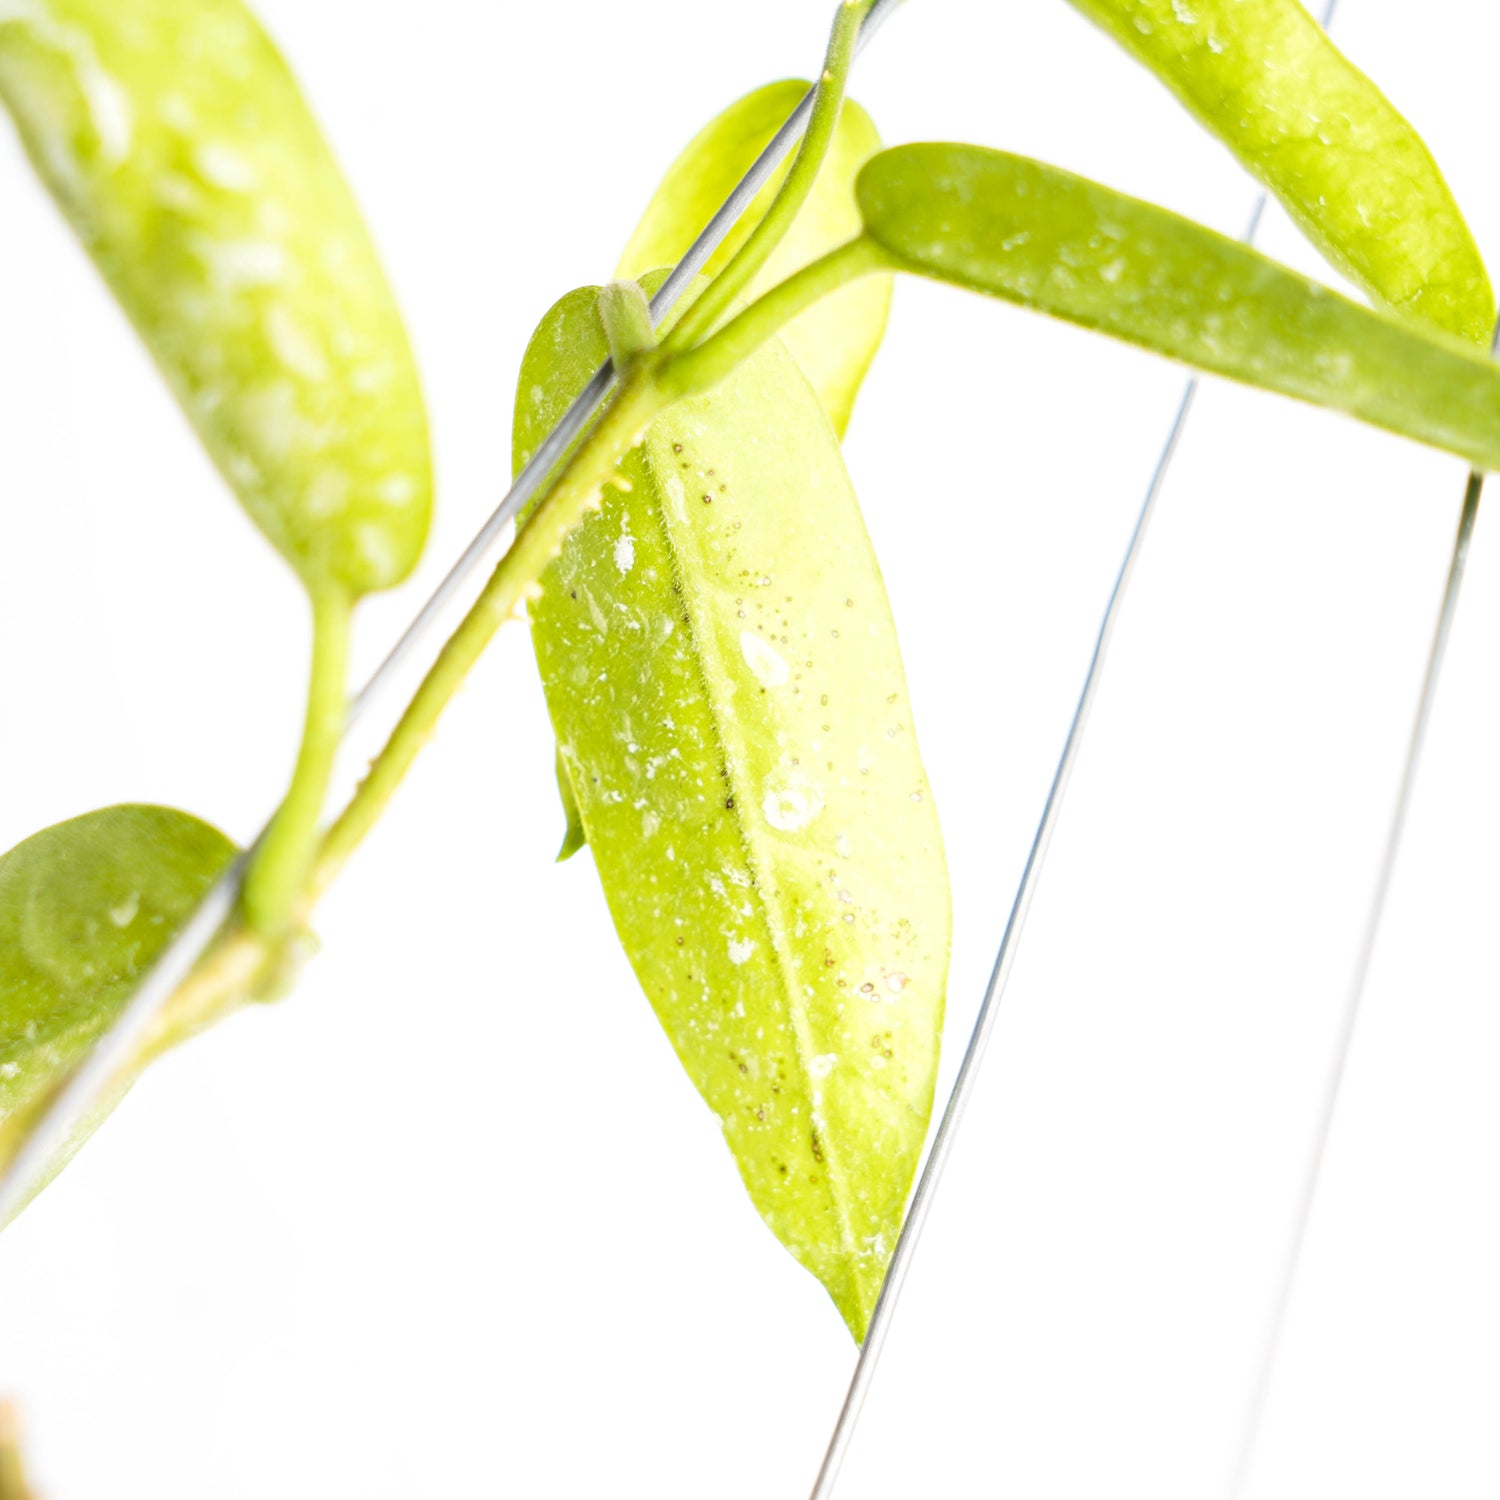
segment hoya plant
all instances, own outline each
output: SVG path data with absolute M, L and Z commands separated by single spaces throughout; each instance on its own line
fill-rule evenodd
M 902 281 L 920 277 L 1060 319 L 1206 373 L 1324 408 L 1491 469 L 1500 466 L 1500 374 L 1487 355 L 1496 301 L 1474 240 L 1433 156 L 1397 108 L 1294 0 L 1072 0 L 1252 172 L 1360 301 L 1175 213 L 993 144 L 884 141 L 846 88 L 856 53 L 890 3 L 843 0 L 815 83 L 775 81 L 682 128 L 686 142 L 623 244 L 598 247 L 613 280 L 560 292 L 515 362 L 510 431 L 518 530 L 412 690 L 384 671 L 362 689 L 349 670 L 360 599 L 402 584 L 422 556 L 435 498 L 426 409 L 398 304 L 344 177 L 287 63 L 240 0 L 22 0 L 0 7 L 0 95 L 38 177 L 127 316 L 228 490 L 302 584 L 312 624 L 302 741 L 289 787 L 260 834 L 241 849 L 211 822 L 215 810 L 134 803 L 80 810 L 0 855 L 0 1166 L 7 1223 L 54 1180 L 156 1057 L 247 1006 L 289 994 L 313 947 L 317 905 L 375 829 L 469 673 L 502 626 L 529 631 L 556 745 L 553 765 L 504 765 L 513 787 L 556 786 L 560 859 L 591 861 L 629 967 L 746 1190 L 745 1234 L 770 1232 L 822 1287 L 857 1345 L 875 1316 L 931 1131 L 953 917 L 939 813 L 924 767 L 892 610 L 840 446 Z M 334 760 L 351 714 L 397 690 L 408 693 L 394 728 L 348 800 L 330 800 Z M 26 1494 L 18 1461 L 0 1452 L 0 1496 Z M 123 1049 L 102 1053 L 125 1015 L 145 1016 Z

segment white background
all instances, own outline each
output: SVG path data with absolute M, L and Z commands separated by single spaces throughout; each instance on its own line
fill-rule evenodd
M 655 1500 L 796 1500 L 809 1486 L 854 1356 L 830 1303 L 764 1230 L 615 946 L 587 856 L 559 868 L 549 735 L 523 632 L 494 647 L 391 812 L 323 911 L 324 952 L 287 1003 L 239 1018 L 157 1067 L 72 1167 L 0 1240 L 0 1389 L 24 1404 L 39 1478 L 51 1500 L 648 1495 Z M 1221 1496 L 1401 757 L 1463 483 L 1458 463 L 1287 402 L 1213 385 L 1201 400 L 1147 550 L 980 1090 L 937 1208 L 841 1491 L 848 1498 Z M 0 848 L 57 819 L 120 799 L 173 801 L 248 837 L 291 764 L 302 687 L 305 621 L 291 577 L 240 516 L 4 133 L 0 135 Z M 261 11 L 297 68 L 367 210 L 423 362 L 439 460 L 441 511 L 421 577 L 363 612 L 359 659 L 367 669 L 503 490 L 515 366 L 535 318 L 565 288 L 604 278 L 658 175 L 697 126 L 751 86 L 817 66 L 829 17 L 809 0 L 556 5 L 265 0 Z M 1497 992 L 1500 532 L 1485 514 L 1255 1473 L 1256 1496 L 1489 1496 L 1500 1486 L 1500 1018 Z M 947 1069 L 957 1063 L 1133 514 L 1183 381 L 1175 369 L 1033 316 L 926 285 L 904 284 L 846 447 L 900 623 L 925 754 L 944 818 L 957 905 Z M 1237 232 L 1255 188 L 1160 89 L 1059 1 L 916 0 L 871 47 L 854 85 L 890 140 L 964 138 L 1035 154 Z M 1500 256 L 1492 65 L 1500 18 L 1481 0 L 1346 0 L 1335 35 L 1423 129 L 1490 253 Z M 1262 245 L 1325 275 L 1275 211 Z

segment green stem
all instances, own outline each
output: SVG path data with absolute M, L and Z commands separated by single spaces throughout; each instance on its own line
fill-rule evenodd
M 498 629 L 541 591 L 537 580 L 589 508 L 599 508 L 604 484 L 610 480 L 620 459 L 640 442 L 652 418 L 668 403 L 649 366 L 638 365 L 625 378 L 580 447 L 572 455 L 503 558 L 477 601 L 446 644 L 347 807 L 329 830 L 318 853 L 307 901 L 315 901 L 373 826 L 436 727 L 439 718 Z
M 601 288 L 597 300 L 597 311 L 606 336 L 612 364 L 617 375 L 622 374 L 639 355 L 655 346 L 656 340 L 652 325 L 649 303 L 641 286 L 636 281 L 619 281 L 610 283 Z
M 657 374 L 661 386 L 674 400 L 699 393 L 717 384 L 767 340 L 808 307 L 864 275 L 891 270 L 896 264 L 886 251 L 867 236 L 861 236 L 811 262 L 762 296 L 699 346 L 668 357 Z
M 835 134 L 859 29 L 872 0 L 843 0 L 836 16 L 812 114 L 794 162 L 769 209 L 736 254 L 684 314 L 662 346 L 672 352 L 687 350 L 706 336 L 768 260 L 786 234 L 810 194 Z
M 612 301 L 601 298 L 601 314 L 613 346 L 618 341 L 626 372 L 616 394 L 531 515 L 476 602 L 445 645 L 349 804 L 328 832 L 319 851 L 305 902 L 315 903 L 376 822 L 434 730 L 441 715 L 496 632 L 539 588 L 537 580 L 589 506 L 597 507 L 602 488 L 625 453 L 639 442 L 647 425 L 665 406 L 716 383 L 802 309 L 860 276 L 891 267 L 889 256 L 872 241 L 861 236 L 805 267 L 750 306 L 699 348 L 672 356 L 639 348 L 628 290 Z
M 303 736 L 290 788 L 259 847 L 247 877 L 242 899 L 247 922 L 261 936 L 273 937 L 285 930 L 308 875 L 317 845 L 319 823 L 343 728 L 352 601 L 341 589 L 322 589 L 313 594 L 312 661 Z

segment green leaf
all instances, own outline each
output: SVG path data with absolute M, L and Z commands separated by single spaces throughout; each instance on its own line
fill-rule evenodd
M 728 108 L 699 133 L 671 166 L 631 238 L 616 273 L 635 279 L 653 268 L 676 263 L 803 97 L 810 85 L 793 79 L 757 89 Z M 840 436 L 847 427 L 856 395 L 884 334 L 891 293 L 890 277 L 874 276 L 836 294 L 798 317 L 783 330 L 782 338 L 814 386 Z M 846 99 L 830 150 L 811 196 L 783 241 L 747 292 L 750 300 L 858 232 L 860 219 L 853 192 L 854 176 L 881 144 L 873 123 L 860 105 Z M 790 167 L 783 162 L 704 269 L 707 276 L 717 274 L 758 224 Z
M 824 1283 L 857 1339 L 862 1336 L 896 1236 L 930 1116 L 946 976 L 951 911 L 939 827 L 919 757 L 890 609 L 834 434 L 815 394 L 788 353 L 773 340 L 710 394 L 671 407 L 622 466 L 630 485 L 571 536 L 532 608 L 533 635 L 554 729 L 618 934 L 640 982 L 693 1082 L 718 1117 L 752 1199 L 778 1238 Z M 605 354 L 593 288 L 559 301 L 533 336 L 521 371 L 515 426 L 515 461 L 522 464 Z
M 586 837 L 576 798 L 560 750 L 555 754 L 555 769 L 557 785 L 565 819 L 565 830 L 563 840 L 556 857 L 556 862 L 561 863 L 569 859 L 585 845 Z
M 354 201 L 282 58 L 238 0 L 21 0 L 0 7 L 0 97 L 12 112 L 31 160 L 144 340 L 210 454 L 257 524 L 314 589 L 336 587 L 353 595 L 393 585 L 411 570 L 425 541 L 432 499 L 428 436 L 417 374 L 401 320 Z
M 235 857 L 235 847 L 219 832 L 192 816 L 165 807 L 122 805 L 90 813 L 42 830 L 0 856 L 0 1163 L 9 1160 L 48 1099 L 118 1013 L 139 980 L 210 885 Z M 129 1088 L 127 1078 L 79 1128 L 33 1191 L 37 1191 L 60 1170 Z
M 1330 262 L 1377 301 L 1411 313 L 1473 342 L 1488 344 L 1495 315 L 1494 296 L 1477 247 L 1441 172 L 1421 137 L 1371 80 L 1349 62 L 1297 0 L 1069 0 L 1155 74 L 1281 201 L 1291 216 Z
M 1362 307 L 1236 242 L 1151 205 L 1035 161 L 973 146 L 932 144 L 895 148 L 871 159 L 856 186 L 868 233 L 899 267 L 1031 307 L 1222 376 L 1349 413 L 1366 422 L 1455 453 L 1482 469 L 1500 468 L 1500 367 L 1458 338 L 1403 317 Z

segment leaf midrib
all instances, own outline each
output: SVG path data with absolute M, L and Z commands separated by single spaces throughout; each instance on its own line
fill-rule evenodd
M 857 1306 L 860 1300 L 858 1244 L 850 1220 L 850 1193 L 838 1154 L 818 1114 L 810 1063 L 815 1052 L 791 957 L 782 935 L 787 926 L 784 905 L 768 891 L 760 873 L 766 860 L 744 814 L 750 804 L 742 797 L 731 747 L 743 753 L 743 745 L 729 738 L 719 715 L 713 710 L 711 667 L 721 682 L 730 680 L 718 652 L 708 643 L 714 641 L 713 629 L 701 629 L 698 593 L 684 569 L 660 479 L 650 457 L 649 441 L 642 449 L 642 460 L 652 480 L 651 509 L 675 578 L 682 583 L 684 603 L 688 612 L 687 635 L 693 670 L 702 685 L 713 742 L 733 803 L 732 820 L 750 873 L 753 891 L 760 903 L 792 1025 L 792 1033 L 803 1090 L 809 1101 L 812 1128 L 817 1131 L 829 1193 L 838 1217 L 841 1249 L 846 1262 L 849 1286 Z

